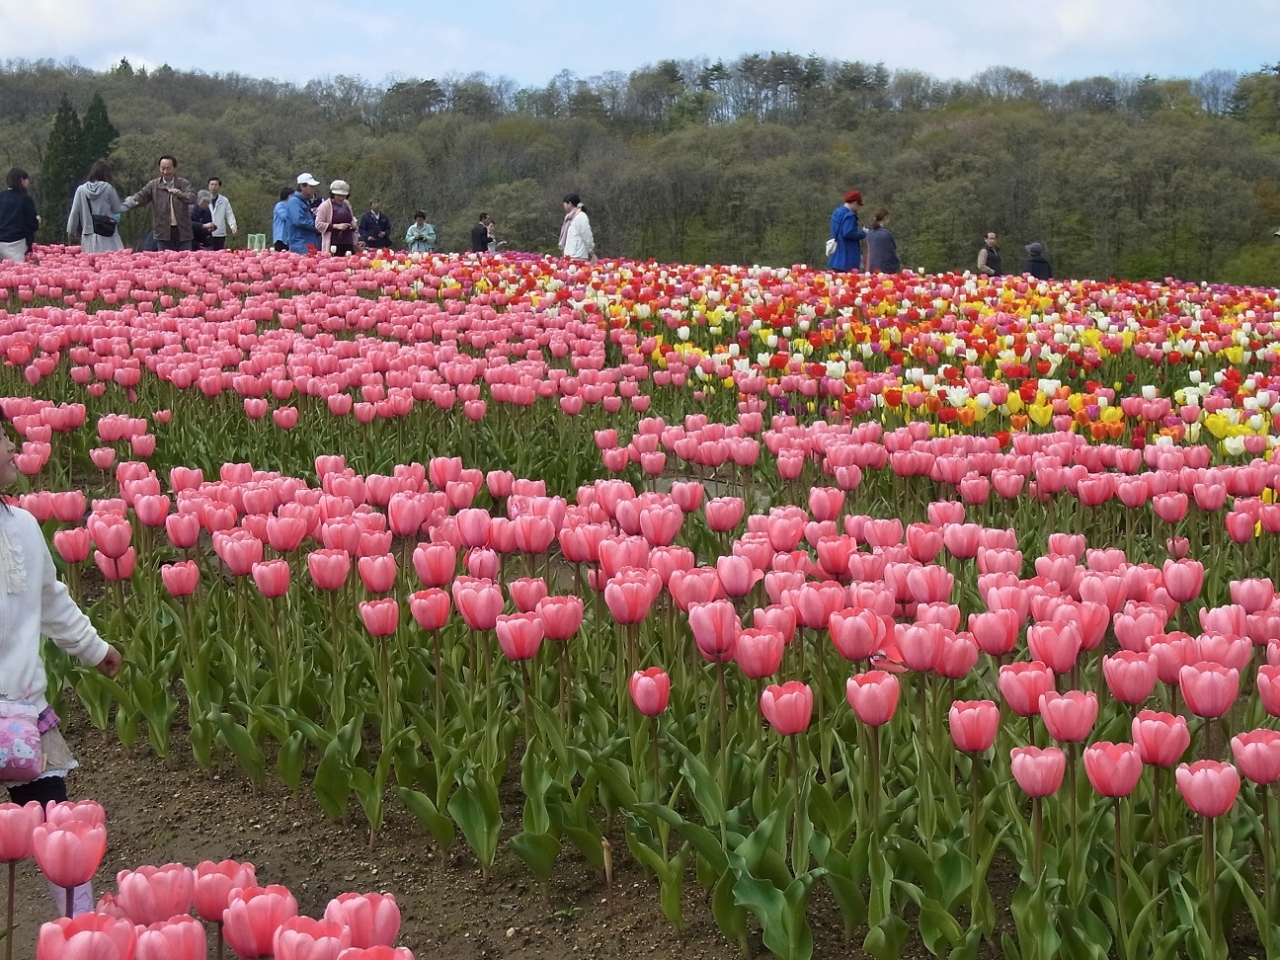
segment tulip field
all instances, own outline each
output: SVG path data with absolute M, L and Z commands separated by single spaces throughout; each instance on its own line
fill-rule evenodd
M 130 747 L 277 780 L 377 846 L 388 813 L 415 818 L 432 843 L 542 883 L 564 869 L 611 875 L 622 858 L 653 876 L 674 934 L 692 895 L 707 904 L 730 955 L 759 946 L 783 959 L 815 956 L 811 909 L 838 911 L 850 955 L 1045 958 L 1279 957 L 1280 629 L 1280 291 L 1174 282 L 1036 281 L 1013 277 L 836 275 L 817 269 L 569 262 L 527 255 L 317 258 L 253 252 L 91 256 L 43 247 L 33 262 L 0 269 L 0 402 L 19 447 L 20 504 L 43 522 L 67 584 L 125 659 L 113 680 L 50 651 L 50 671 L 69 680 L 92 721 Z

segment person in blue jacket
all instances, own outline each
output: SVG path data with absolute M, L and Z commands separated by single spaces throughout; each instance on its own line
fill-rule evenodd
M 294 194 L 294 188 L 287 186 L 282 187 L 276 204 L 273 209 L 273 249 L 277 252 L 283 252 L 288 250 L 288 225 L 287 216 L 288 202 Z
M 838 271 L 853 271 L 861 269 L 862 261 L 862 244 L 867 235 L 860 227 L 858 219 L 858 210 L 862 204 L 862 196 L 859 190 L 852 190 L 845 194 L 843 203 L 836 207 L 831 216 L 830 226 L 832 239 L 836 242 L 835 249 L 826 263 L 830 269 Z
M 297 190 L 287 202 L 284 214 L 286 232 L 285 239 L 289 251 L 301 254 L 309 253 L 308 248 L 316 248 L 321 237 L 315 227 L 314 213 L 309 201 L 315 196 L 315 187 L 320 183 L 308 173 L 303 173 L 297 177 Z

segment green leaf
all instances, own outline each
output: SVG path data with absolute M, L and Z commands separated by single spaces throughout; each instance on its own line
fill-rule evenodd
M 341 736 L 336 736 L 326 747 L 316 773 L 314 784 L 314 789 L 317 800 L 322 809 L 329 818 L 336 821 L 344 818 L 352 786 L 352 767 L 347 755 L 347 750 Z
M 306 738 L 302 731 L 295 731 L 286 738 L 279 749 L 276 766 L 277 771 L 291 792 L 296 792 L 299 788 L 308 753 L 308 746 Z
M 448 811 L 479 860 L 485 874 L 491 868 L 495 860 L 502 822 L 497 791 L 486 769 L 473 763 L 465 772 L 455 792 L 448 802 Z
M 448 849 L 454 840 L 455 834 L 453 822 L 446 816 L 441 814 L 428 796 L 418 791 L 402 787 L 397 789 L 397 795 L 401 801 L 425 826 L 438 845 L 443 849 Z
M 236 722 L 230 714 L 219 711 L 214 721 L 218 731 L 218 736 L 234 754 L 255 782 L 260 782 L 265 772 L 265 757 L 262 751 L 254 741 L 246 728 Z
M 561 842 L 551 833 L 533 833 L 523 831 L 510 839 L 510 845 L 527 865 L 539 881 L 546 882 L 553 872 L 556 860 L 561 850 Z
M 636 809 L 650 814 L 667 823 L 691 844 L 700 857 L 709 867 L 716 877 L 722 877 L 728 870 L 727 854 L 718 837 L 702 826 L 685 819 L 677 812 L 659 804 L 645 803 L 636 805 Z
M 716 883 L 712 896 L 712 913 L 721 932 L 726 937 L 739 943 L 747 951 L 747 911 L 737 903 L 734 893 L 735 879 L 733 873 L 726 868 Z
M 905 921 L 895 915 L 888 915 L 869 931 L 863 943 L 863 949 L 879 960 L 896 960 L 901 954 L 902 948 L 910 931 Z

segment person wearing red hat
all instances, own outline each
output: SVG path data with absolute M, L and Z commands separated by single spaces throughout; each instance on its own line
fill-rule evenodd
M 830 269 L 838 271 L 855 271 L 860 269 L 863 262 L 862 244 L 868 234 L 860 228 L 857 211 L 862 204 L 862 196 L 860 191 L 852 190 L 845 194 L 842 204 L 836 207 L 831 216 L 831 239 L 828 243 L 828 249 L 831 250 L 827 264 Z M 833 240 L 835 249 L 830 249 Z

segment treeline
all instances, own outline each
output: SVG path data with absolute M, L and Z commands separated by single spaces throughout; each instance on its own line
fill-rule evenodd
M 888 205 L 905 264 L 935 270 L 970 267 L 986 230 L 1000 232 L 1009 262 L 1033 239 L 1045 243 L 1058 275 L 1280 283 L 1280 110 L 1280 65 L 1244 75 L 1215 70 L 1194 79 L 1102 77 L 1056 83 L 998 66 L 964 81 L 944 81 L 919 72 L 777 52 L 721 61 L 666 61 L 634 71 L 583 79 L 564 72 L 537 89 L 480 74 L 371 83 L 344 75 L 297 85 L 230 74 L 134 69 L 125 61 L 106 73 L 52 62 L 10 62 L 0 69 L 0 164 L 41 170 L 61 97 L 83 114 L 99 95 L 118 134 L 111 160 L 122 192 L 149 180 L 161 152 L 178 155 L 181 174 L 196 182 L 219 175 L 245 232 L 270 232 L 270 212 L 279 190 L 301 171 L 351 182 L 357 207 L 380 195 L 400 237 L 415 209 L 426 209 L 446 249 L 464 249 L 476 213 L 487 209 L 510 248 L 553 252 L 561 215 L 559 197 L 571 191 L 584 196 L 601 253 L 667 261 L 789 264 L 820 261 L 830 211 L 846 188 L 859 187 L 870 207 Z M 65 188 L 36 184 L 42 206 L 65 209 Z M 144 216 L 126 215 L 122 234 L 132 242 L 145 230 Z M 60 240 L 62 225 L 48 218 L 44 240 Z

